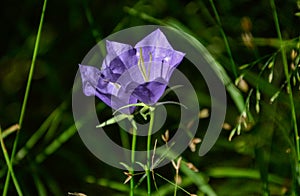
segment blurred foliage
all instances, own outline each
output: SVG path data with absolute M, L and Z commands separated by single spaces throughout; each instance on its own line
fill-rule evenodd
M 231 78 L 233 83 L 237 80 L 237 85 L 253 116 L 255 123 L 248 122 L 237 108 L 233 100 L 229 96 L 226 121 L 230 127 L 224 129 L 214 148 L 205 157 L 198 157 L 197 153 L 187 149 L 183 155 L 185 161 L 193 163 L 200 172 L 193 172 L 183 167 L 180 173 L 182 180 L 181 186 L 189 192 L 201 195 L 215 192 L 219 195 L 260 195 L 264 194 L 279 195 L 290 195 L 295 188 L 295 153 L 294 134 L 291 120 L 290 107 L 286 87 L 282 59 L 279 53 L 281 44 L 277 37 L 270 1 L 252 1 L 248 0 L 214 1 L 238 71 L 240 78 L 236 78 L 232 69 L 231 61 L 209 0 L 180 1 L 176 0 L 144 0 L 138 1 L 128 0 L 102 1 L 68 0 L 62 1 L 54 0 L 48 2 L 36 65 L 24 122 L 21 130 L 14 169 L 24 195 L 65 195 L 69 192 L 80 192 L 89 195 L 126 195 L 130 185 L 122 185 L 126 177 L 122 171 L 111 167 L 96 159 L 84 146 L 74 126 L 71 105 L 71 90 L 78 65 L 86 54 L 96 43 L 112 33 L 132 26 L 153 24 L 158 25 L 168 25 L 179 28 L 197 38 L 223 67 Z M 0 123 L 3 131 L 5 144 L 10 156 L 15 134 L 5 129 L 18 122 L 23 99 L 42 7 L 42 1 L 11 1 L 2 2 L 0 23 L 2 27 L 0 41 L 1 45 L 0 72 Z M 296 81 L 293 87 L 296 112 L 300 120 L 299 77 L 300 30 L 299 17 L 294 14 L 300 9 L 295 0 L 277 0 L 276 3 L 281 30 L 287 53 L 289 66 L 293 64 L 295 68 L 290 70 Z M 191 78 L 198 92 L 201 107 L 209 108 L 210 104 L 208 91 L 203 78 L 190 67 L 184 67 L 185 63 L 179 68 Z M 174 186 L 157 175 L 156 180 L 162 195 L 172 195 Z M 175 170 L 169 165 L 155 171 L 161 176 L 173 182 Z M 0 164 L 0 191 L 3 187 L 7 171 L 7 167 L 2 154 Z M 227 140 L 234 127 L 243 123 L 249 124 L 241 129 L 241 135 L 233 137 L 232 142 Z M 202 119 L 197 136 L 202 138 L 209 119 Z M 100 104 L 101 115 L 105 118 L 109 118 L 109 111 L 105 106 Z M 138 188 L 137 193 L 144 194 L 147 187 L 142 183 Z M 9 187 L 9 195 L 16 194 L 12 181 Z M 271 105 L 270 99 L 281 90 Z M 185 195 L 184 191 L 179 191 L 177 195 Z M 260 112 L 255 112 L 258 103 Z

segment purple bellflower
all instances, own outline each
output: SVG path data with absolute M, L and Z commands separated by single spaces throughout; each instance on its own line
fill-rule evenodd
M 185 54 L 181 52 L 174 50 L 163 33 L 158 29 L 148 35 L 140 41 L 133 47 L 131 45 L 110 41 L 106 41 L 107 54 L 102 64 L 101 70 L 93 66 L 79 65 L 83 86 L 83 91 L 86 96 L 96 96 L 113 109 L 118 109 L 129 104 L 133 104 L 140 102 L 150 105 L 155 104 L 163 94 L 169 82 L 169 80 L 174 70 L 182 60 Z M 129 113 L 132 113 L 134 107 L 131 107 Z M 120 111 L 127 114 L 129 112 Z

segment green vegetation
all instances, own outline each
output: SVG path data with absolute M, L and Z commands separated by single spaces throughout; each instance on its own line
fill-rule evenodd
M 148 195 L 157 195 L 300 195 L 300 151 L 299 136 L 300 120 L 300 0 L 272 0 L 258 1 L 236 0 L 227 1 L 213 0 L 193 0 L 184 2 L 179 0 L 103 1 L 84 0 L 66 1 L 32 1 L 26 0 L 22 2 L 8 1 L 2 3 L 1 17 L 2 27 L 0 40 L 2 44 L 0 62 L 0 138 L 2 152 L 0 162 L 0 189 L 3 195 L 134 195 Z M 213 148 L 204 157 L 199 157 L 197 152 L 201 144 L 197 138 L 203 138 L 210 118 L 199 114 L 200 122 L 196 137 L 183 154 L 171 163 L 161 168 L 149 170 L 149 161 L 145 168 L 146 172 L 123 171 L 110 166 L 100 161 L 85 147 L 78 134 L 73 120 L 71 98 L 72 87 L 78 67 L 87 52 L 99 41 L 113 33 L 136 25 L 161 25 L 175 28 L 188 34 L 186 38 L 208 61 L 226 86 L 228 103 L 226 119 L 221 134 Z M 127 148 L 150 149 L 150 142 L 162 145 L 176 127 L 176 106 L 167 106 L 170 123 L 163 126 L 162 130 L 152 136 L 144 145 L 139 142 L 140 137 L 133 137 L 114 125 L 107 126 L 106 133 L 115 141 Z M 210 97 L 204 80 L 198 71 L 185 59 L 178 68 L 191 80 L 196 90 L 201 111 L 210 111 Z M 111 110 L 99 101 L 97 107 L 101 123 L 111 118 Z M 172 92 L 165 96 L 172 99 Z

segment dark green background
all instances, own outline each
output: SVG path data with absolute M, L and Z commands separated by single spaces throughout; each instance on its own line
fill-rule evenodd
M 20 133 L 19 144 L 20 149 L 54 109 L 64 102 L 67 102 L 59 124 L 54 132 L 54 139 L 74 123 L 70 106 L 71 98 L 71 90 L 78 65 L 89 50 L 99 41 L 114 32 L 137 25 L 160 24 L 178 25 L 197 38 L 221 64 L 234 82 L 235 78 L 225 46 L 211 6 L 208 0 L 188 1 L 171 0 L 135 1 L 119 1 L 49 0 L 47 6 L 36 65 L 23 126 Z M 294 156 L 286 153 L 294 139 L 291 123 L 290 110 L 285 90 L 283 99 L 279 99 L 276 108 L 268 102 L 273 93 L 272 88 L 278 89 L 284 82 L 281 56 L 277 55 L 275 59 L 276 66 L 273 84 L 265 87 L 262 97 L 262 111 L 259 115 L 254 113 L 255 99 L 255 90 L 250 99 L 251 110 L 257 123 L 249 130 L 244 131 L 231 142 L 227 141 L 230 131 L 224 130 L 211 152 L 202 158 L 188 150 L 182 156 L 188 161 L 192 162 L 209 179 L 209 183 L 219 195 L 261 195 L 263 191 L 263 179 L 247 177 L 218 176 L 210 173 L 213 169 L 227 167 L 255 170 L 264 176 L 269 172 L 285 180 L 282 184 L 270 183 L 271 194 L 291 193 Z M 96 159 L 86 148 L 77 133 L 39 165 L 33 160 L 50 142 L 41 139 L 23 160 L 15 166 L 15 172 L 25 195 L 38 195 L 32 175 L 33 171 L 38 174 L 49 195 L 58 194 L 65 195 L 69 192 L 80 192 L 90 195 L 115 195 L 124 193 L 107 186 L 87 183 L 86 176 L 92 176 L 109 180 L 122 184 L 126 177 L 122 171 L 111 167 Z M 0 22 L 1 29 L 0 33 L 0 122 L 2 130 L 18 122 L 22 104 L 43 2 L 30 0 L 20 1 L 12 0 L 1 3 Z M 263 56 L 273 54 L 280 49 L 273 44 L 278 42 L 270 2 L 265 0 L 261 1 L 239 0 L 222 1 L 218 0 L 215 4 L 232 51 L 233 58 L 237 66 L 261 60 L 250 69 L 239 71 L 239 74 L 251 73 L 255 79 L 260 77 L 265 83 L 268 79 L 268 70 L 259 76 L 262 67 L 268 59 Z M 277 0 L 276 3 L 282 35 L 287 40 L 299 37 L 299 17 L 294 15 L 298 11 L 296 0 Z M 201 107 L 210 107 L 205 84 L 199 74 L 187 66 L 188 62 L 183 62 L 179 69 L 186 73 L 198 90 Z M 265 42 L 256 44 L 255 49 L 247 48 L 240 37 L 243 32 L 241 21 L 243 17 L 248 17 L 252 23 L 251 32 L 254 38 L 266 38 Z M 228 109 L 226 121 L 234 126 L 240 113 L 228 95 Z M 164 177 L 172 181 L 175 172 L 171 165 L 157 170 Z M 3 155 L 1 155 L 0 190 L 3 187 L 7 170 Z M 5 138 L 5 143 L 10 155 L 15 134 Z M 207 120 L 203 120 L 203 126 L 199 126 L 199 137 L 203 136 Z M 299 108 L 299 92 L 296 86 L 294 96 L 297 108 Z M 287 47 L 288 61 L 292 49 L 299 50 L 295 44 Z M 196 184 L 185 188 L 195 194 L 198 190 Z M 257 84 L 248 76 L 249 87 L 255 89 Z M 9 195 L 16 194 L 11 181 Z M 102 112 L 108 119 L 109 109 L 105 108 Z M 157 183 L 162 187 L 166 182 L 158 178 Z M 241 92 L 245 100 L 249 92 Z M 279 128 L 275 121 L 279 121 L 283 128 Z M 139 188 L 147 190 L 143 182 Z M 286 132 L 288 139 L 284 138 L 282 131 Z M 190 177 L 182 174 L 182 179 Z M 180 190 L 178 195 L 185 195 Z

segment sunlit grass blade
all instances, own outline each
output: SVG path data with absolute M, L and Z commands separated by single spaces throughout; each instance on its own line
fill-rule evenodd
M 13 125 L 2 132 L 2 139 L 4 139 L 11 134 L 19 130 L 20 128 L 21 127 L 17 124 Z

